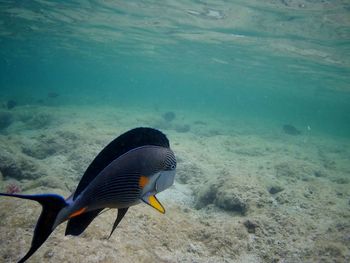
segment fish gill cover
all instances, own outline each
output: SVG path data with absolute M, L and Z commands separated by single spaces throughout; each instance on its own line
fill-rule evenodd
M 188 1 L 59 1 L 35 0 L 31 1 L 0 1 L 0 192 L 14 191 L 26 194 L 54 192 L 67 196 L 74 190 L 88 166 L 103 147 L 121 133 L 134 127 L 146 126 L 160 129 L 170 140 L 178 161 L 176 185 L 158 196 L 167 202 L 167 214 L 161 216 L 144 206 L 138 206 L 127 214 L 107 243 L 107 238 L 116 215 L 114 210 L 101 214 L 78 240 L 64 237 L 63 229 L 58 229 L 31 259 L 35 261 L 70 262 L 111 262 L 122 259 L 127 262 L 349 262 L 350 153 L 350 5 L 346 0 Z M 27 234 L 35 224 L 40 208 L 34 204 L 0 198 L 0 237 L 7 244 L 0 247 L 0 261 L 11 262 L 18 260 L 18 253 L 27 248 L 31 238 Z

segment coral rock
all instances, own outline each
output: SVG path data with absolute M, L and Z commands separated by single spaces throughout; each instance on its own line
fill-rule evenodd
M 260 227 L 259 226 L 258 223 L 252 220 L 249 219 L 247 220 L 243 223 L 244 225 L 247 229 L 248 233 L 254 233 L 256 232 L 256 228 Z
M 275 186 L 271 186 L 268 191 L 269 191 L 270 194 L 275 194 L 280 192 L 284 190 L 284 188 L 278 185 L 273 185 Z
M 18 164 L 11 154 L 5 151 L 1 151 L 3 152 L 0 152 L 0 170 L 4 177 L 20 178 L 22 177 L 22 173 L 20 168 Z
M 11 124 L 13 121 L 12 113 L 11 115 L 9 112 L 3 111 L 1 112 L 0 113 L 0 130 L 4 129 L 11 125 Z
M 248 206 L 244 199 L 236 193 L 233 189 L 227 189 L 227 190 L 220 192 L 219 191 L 215 200 L 215 204 L 219 207 L 225 210 L 231 211 L 238 212 L 244 215 L 247 211 Z

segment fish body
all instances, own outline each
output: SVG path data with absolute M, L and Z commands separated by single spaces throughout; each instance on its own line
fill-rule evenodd
M 65 200 L 62 196 L 54 194 L 24 195 L 0 193 L 0 196 L 6 196 L 37 201 L 41 204 L 43 208 L 34 231 L 32 243 L 29 252 L 18 262 L 24 262 L 42 245 L 57 226 L 68 220 L 65 235 L 80 235 L 94 219 L 106 208 L 118 208 L 118 214 L 111 231 L 110 236 L 125 215 L 129 208 L 143 201 L 156 209 L 161 213 L 165 213 L 165 209 L 157 199 L 156 194 L 170 187 L 174 182 L 176 167 L 176 158 L 169 145 L 169 141 L 164 134 L 157 130 L 149 128 L 136 128 L 119 136 L 101 151 L 87 169 L 73 194 Z
M 285 124 L 284 126 L 283 124 L 283 128 L 282 126 L 284 132 L 287 134 L 297 136 L 295 135 L 300 135 L 301 133 L 302 132 L 292 125 L 286 124 Z
M 127 208 L 143 201 L 147 203 L 147 197 L 156 195 L 155 194 L 164 190 L 172 185 L 174 180 L 176 164 L 175 157 L 172 151 L 168 148 L 157 146 L 144 146 L 131 150 L 124 154 L 112 162 L 104 169 L 99 174 L 77 197 L 58 214 L 54 227 L 63 222 L 76 216 L 79 211 L 87 212 L 107 208 Z M 164 181 L 168 182 L 165 186 L 161 187 L 156 183 Z

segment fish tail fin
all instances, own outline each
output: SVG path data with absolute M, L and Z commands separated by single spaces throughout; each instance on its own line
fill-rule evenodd
M 42 211 L 40 215 L 35 228 L 33 237 L 30 249 L 27 253 L 18 263 L 24 262 L 35 253 L 46 240 L 52 232 L 55 221 L 58 214 L 62 209 L 68 205 L 63 197 L 59 195 L 53 194 L 24 195 L 18 194 L 12 194 L 0 193 L 0 196 L 4 196 L 13 197 L 24 199 L 31 200 L 39 202 L 42 206 Z

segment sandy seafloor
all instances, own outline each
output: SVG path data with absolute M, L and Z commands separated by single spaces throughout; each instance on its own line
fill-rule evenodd
M 9 183 L 16 182 L 24 193 L 56 192 L 67 197 L 77 184 L 85 169 L 100 150 L 115 137 L 131 128 L 139 126 L 157 127 L 167 134 L 178 160 L 177 176 L 175 185 L 158 196 L 166 209 L 165 216 L 144 204 L 131 208 L 111 238 L 107 239 L 116 216 L 116 209 L 101 214 L 80 237 L 64 237 L 65 224 L 61 224 L 28 262 L 254 262 L 350 262 L 350 140 L 334 137 L 300 127 L 302 134 L 298 136 L 286 135 L 281 128 L 284 123 L 232 117 L 228 118 L 175 111 L 176 117 L 172 122 L 165 121 L 161 115 L 170 109 L 154 109 L 89 106 L 18 106 L 10 111 L 0 110 L 11 114 L 11 124 L 1 130 L 0 139 L 1 150 L 0 157 L 0 186 L 3 192 Z M 29 248 L 35 224 L 40 212 L 40 205 L 34 202 L 0 197 L 0 262 L 15 262 L 23 256 Z

